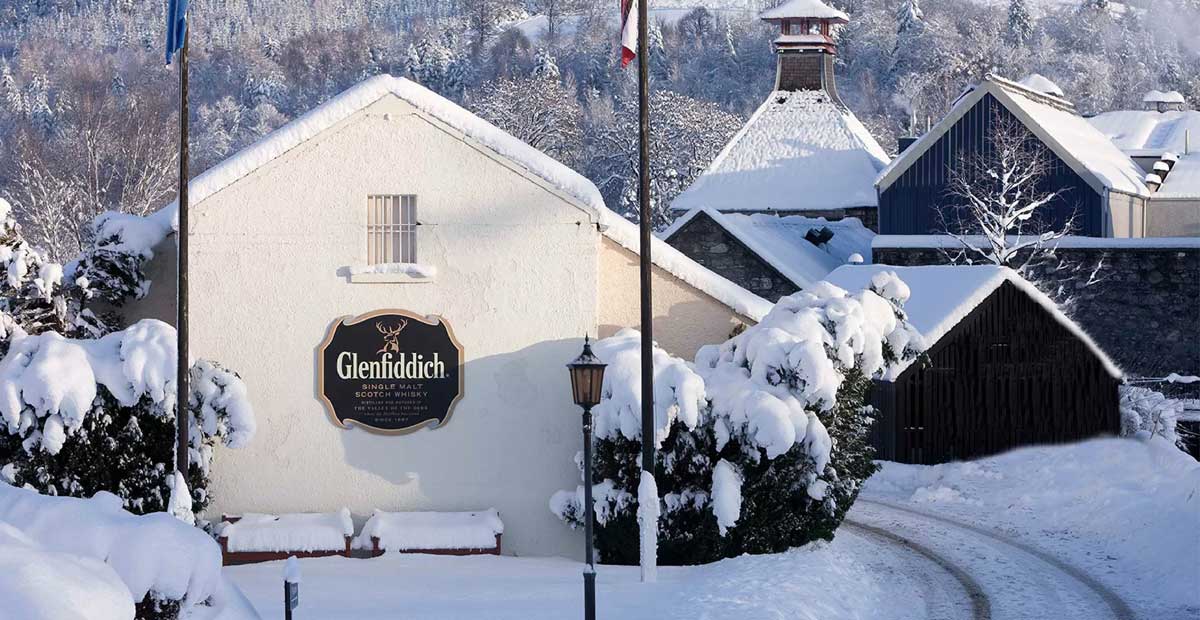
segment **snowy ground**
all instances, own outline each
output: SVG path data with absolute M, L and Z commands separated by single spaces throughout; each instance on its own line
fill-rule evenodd
M 599 567 L 598 590 L 599 616 L 627 620 L 759 618 L 918 620 L 984 617 L 1080 619 L 1120 618 L 1187 619 L 1200 615 L 1200 465 L 1160 442 L 1099 440 L 1066 446 L 1029 448 L 974 462 L 928 467 L 888 464 L 870 483 L 834 542 L 767 556 L 745 556 L 700 567 L 662 567 L 657 585 L 639 584 L 637 567 Z M 388 555 L 370 560 L 335 558 L 301 560 L 303 582 L 297 618 L 428 618 L 563 619 L 580 615 L 582 564 L 567 559 Z M 242 588 L 263 617 L 280 617 L 282 562 L 226 568 L 224 573 Z
M 1104 439 L 1063 446 L 1025 448 L 982 460 L 925 467 L 889 463 L 869 481 L 851 515 L 932 541 L 935 549 L 965 566 L 987 586 L 992 585 L 992 601 L 1009 602 L 1019 593 L 1029 600 L 1043 600 L 1042 615 L 1049 609 L 1063 610 L 1055 618 L 1102 618 L 1114 615 L 1099 597 L 1101 592 L 1011 544 L 1030 547 L 1059 560 L 1120 598 L 1139 619 L 1200 619 L 1200 464 L 1163 441 Z M 890 508 L 888 504 L 953 521 L 931 519 Z M 1024 580 L 1028 587 L 1013 590 L 1010 586 Z

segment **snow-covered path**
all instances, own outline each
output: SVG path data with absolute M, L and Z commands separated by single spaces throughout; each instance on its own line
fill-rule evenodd
M 922 545 L 895 533 L 847 518 L 842 524 L 837 534 L 839 538 L 862 537 L 862 547 L 870 554 L 860 559 L 877 574 L 887 575 L 892 586 L 917 593 L 921 604 L 904 611 L 913 618 L 926 618 L 930 620 L 991 620 L 990 601 L 977 581 L 959 566 Z
M 1020 620 L 1037 617 L 1061 620 L 1134 620 L 1136 616 L 1125 602 L 1114 592 L 1081 570 L 1043 551 L 993 530 L 887 502 L 860 497 L 849 515 L 855 521 L 894 533 L 922 545 L 966 572 L 979 584 L 991 603 L 990 618 L 997 620 Z

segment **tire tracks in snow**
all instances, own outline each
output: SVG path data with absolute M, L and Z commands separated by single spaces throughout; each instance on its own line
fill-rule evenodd
M 1087 573 L 1049 553 L 1022 541 L 1016 540 L 998 531 L 885 501 L 864 498 L 860 496 L 856 501 L 903 513 L 922 520 L 928 520 L 985 537 L 991 541 L 1013 548 L 1050 566 L 1081 585 L 1107 606 L 1114 620 L 1137 620 L 1137 616 L 1126 602 L 1111 589 Z
M 868 536 L 883 540 L 887 543 L 900 546 L 925 558 L 940 567 L 957 581 L 970 601 L 972 612 L 971 620 L 991 620 L 991 602 L 979 584 L 968 572 L 926 546 L 892 532 L 848 518 L 842 523 Z

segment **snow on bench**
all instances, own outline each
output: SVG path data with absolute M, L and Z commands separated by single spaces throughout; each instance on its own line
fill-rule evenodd
M 365 525 L 361 534 L 355 540 L 355 548 L 370 550 L 373 556 L 381 555 L 386 551 L 451 555 L 500 554 L 503 525 L 498 513 L 494 508 L 481 511 L 467 512 L 389 512 L 376 510 Z
M 339 512 L 323 513 L 267 514 L 249 513 L 239 516 L 226 516 L 218 537 L 222 550 L 225 565 L 231 565 L 284 559 L 292 555 L 299 557 L 315 557 L 342 555 L 349 557 L 354 529 L 349 510 L 343 507 Z

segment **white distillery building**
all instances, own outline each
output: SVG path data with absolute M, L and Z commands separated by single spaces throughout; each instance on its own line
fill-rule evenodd
M 572 457 L 581 449 L 580 412 L 571 401 L 566 364 L 580 352 L 583 334 L 606 336 L 638 324 L 637 229 L 605 208 L 596 187 L 577 173 L 410 80 L 380 75 L 364 81 L 199 176 L 190 185 L 190 346 L 192 357 L 217 361 L 242 374 L 257 413 L 259 429 L 253 445 L 237 450 L 219 449 L 214 465 L 210 519 L 225 513 L 331 511 L 346 506 L 360 521 L 374 510 L 467 510 L 495 507 L 505 522 L 505 553 L 577 555 L 582 541 L 547 510 L 552 492 L 579 484 Z M 338 319 L 390 309 L 443 318 L 463 350 L 462 395 L 446 423 L 397 435 L 335 425 L 323 402 L 317 368 L 322 341 Z M 702 344 L 723 342 L 737 325 L 757 321 L 769 308 L 769 303 L 705 269 L 656 238 L 653 245 L 655 338 L 669 352 L 690 359 Z M 149 273 L 155 283 L 147 297 L 129 305 L 130 319 L 150 316 L 174 321 L 175 242 L 165 225 Z M 143 223 L 168 221 L 173 205 Z

